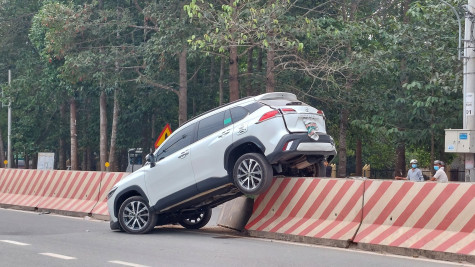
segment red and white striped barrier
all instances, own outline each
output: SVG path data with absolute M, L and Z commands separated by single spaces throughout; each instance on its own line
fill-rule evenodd
M 253 214 L 245 228 L 251 233 L 260 231 L 281 234 L 345 241 L 351 240 L 354 236 L 361 221 L 363 201 L 364 182 L 357 180 L 335 179 L 303 178 L 277 178 L 271 187 L 266 193 L 259 195 L 255 202 Z
M 475 184 L 463 183 L 435 183 L 429 182 L 421 183 L 394 181 L 377 181 L 367 180 L 366 183 L 364 211 L 362 224 L 353 242 L 397 247 L 471 255 L 475 255 Z
M 0 203 L 4 205 L 25 207 L 29 207 L 33 209 L 39 204 L 44 192 L 44 185 L 51 171 L 24 170 L 18 169 L 0 169 Z
M 107 195 L 114 185 L 118 182 L 125 177 L 131 173 L 105 173 L 101 180 L 101 186 L 99 194 L 99 200 L 91 212 L 93 217 L 97 217 L 103 219 L 108 219 L 109 215 L 107 205 Z
M 99 191 L 102 173 L 103 172 L 75 171 L 51 171 L 45 188 L 44 195 L 37 207 L 39 210 L 50 210 L 76 212 L 89 214 L 92 210 L 94 206 L 98 201 L 99 197 Z

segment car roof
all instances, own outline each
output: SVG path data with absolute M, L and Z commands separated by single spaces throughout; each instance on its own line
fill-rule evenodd
M 282 92 L 272 92 L 270 93 L 266 93 L 256 96 L 250 96 L 242 98 L 226 104 L 224 104 L 208 111 L 194 117 L 190 119 L 184 123 L 179 128 L 199 119 L 203 117 L 207 117 L 206 115 L 216 112 L 221 109 L 226 108 L 228 108 L 232 106 L 237 106 L 239 103 L 244 102 L 249 102 L 253 100 L 256 101 L 272 100 L 283 99 L 291 101 L 296 101 L 297 99 L 296 95 L 292 93 Z

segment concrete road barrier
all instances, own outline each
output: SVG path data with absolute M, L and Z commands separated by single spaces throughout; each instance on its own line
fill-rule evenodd
M 259 196 L 255 202 L 253 214 L 246 227 L 250 234 L 254 236 L 276 238 L 314 243 L 327 244 L 346 248 L 355 235 L 362 218 L 363 194 L 364 182 L 360 180 L 338 179 L 303 178 L 277 178 L 267 192 Z
M 363 218 L 362 224 L 354 241 L 362 247 L 367 244 L 412 249 L 423 251 L 446 252 L 465 255 L 475 255 L 475 184 L 463 183 L 435 183 L 431 182 L 421 183 L 394 181 L 373 181 L 369 180 L 365 182 L 366 188 L 364 196 Z
M 131 173 L 122 173 L 114 172 L 116 173 L 109 172 L 111 173 L 103 173 L 101 180 L 101 184 L 99 192 L 99 200 L 94 207 L 91 212 L 92 216 L 99 219 L 108 220 L 109 216 L 107 205 L 107 195 L 108 193 L 116 183 Z
M 51 171 L 46 184 L 43 197 L 37 207 L 40 211 L 45 210 L 63 213 L 73 212 L 82 215 L 86 215 L 90 213 L 99 199 L 99 191 L 102 172 L 76 171 L 69 171 L 59 170 L 57 171 Z
M 239 231 L 243 231 L 252 213 L 254 200 L 245 196 L 241 196 L 225 203 L 222 207 L 220 215 L 217 221 L 217 225 L 227 228 L 233 229 Z
M 24 209 L 33 210 L 35 209 L 41 200 L 44 194 L 44 186 L 50 174 L 50 171 L 25 170 L 17 169 L 0 169 L 0 206 L 5 207 L 20 207 Z
M 77 171 L 65 171 L 59 170 L 51 171 L 16 169 L 8 169 L 2 168 L 0 171 L 0 206 L 5 207 L 17 207 L 28 210 L 51 211 L 58 213 L 77 216 L 91 215 L 97 218 L 107 220 L 109 216 L 106 201 L 107 194 L 114 184 L 130 173 L 124 173 Z

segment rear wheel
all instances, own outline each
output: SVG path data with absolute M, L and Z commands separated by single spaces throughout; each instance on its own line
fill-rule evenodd
M 133 196 L 124 201 L 120 207 L 118 216 L 119 222 L 121 228 L 128 233 L 135 234 L 143 234 L 148 232 L 154 228 L 156 224 L 157 219 L 157 215 L 152 212 L 147 202 L 140 196 Z
M 212 214 L 212 210 L 208 208 L 203 208 L 205 209 L 201 209 L 195 213 L 193 213 L 184 217 L 180 219 L 178 223 L 184 227 L 188 229 L 199 229 L 205 226 L 210 220 Z
M 233 176 L 234 182 L 236 186 L 242 193 L 246 194 L 255 195 L 260 194 L 266 191 L 270 186 L 272 182 L 273 175 L 273 171 L 271 166 L 263 155 L 258 153 L 247 153 L 238 158 L 235 164 L 233 171 Z

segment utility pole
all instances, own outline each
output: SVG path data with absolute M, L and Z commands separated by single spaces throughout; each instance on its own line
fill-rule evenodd
M 8 138 L 8 145 L 7 154 L 8 166 L 6 167 L 11 168 L 12 166 L 12 156 L 11 137 L 11 100 L 9 97 L 8 112 L 8 135 L 7 140 Z M 9 87 L 11 84 L 11 70 L 8 70 L 8 79 Z
M 475 0 L 468 0 L 468 4 L 466 8 L 465 25 L 464 48 L 464 80 L 465 84 L 464 93 L 464 123 L 463 128 L 471 132 L 471 131 L 475 130 L 475 61 L 475 45 L 473 37 L 474 33 L 472 28 L 475 24 Z M 473 153 L 465 153 L 465 182 L 475 182 L 475 170 L 474 166 L 475 154 Z

